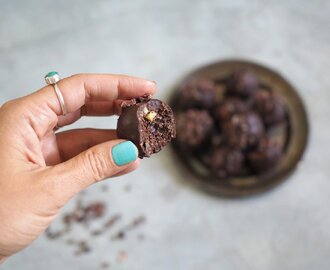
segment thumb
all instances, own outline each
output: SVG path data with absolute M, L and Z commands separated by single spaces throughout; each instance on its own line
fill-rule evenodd
M 92 147 L 73 158 L 65 162 L 50 168 L 51 172 L 48 178 L 51 183 L 53 195 L 56 197 L 58 202 L 63 202 L 64 203 L 77 193 L 92 184 L 109 177 L 117 175 L 124 171 L 128 171 L 132 170 L 131 167 L 136 168 L 135 164 L 138 157 L 138 149 L 131 141 L 117 140 L 112 140 Z

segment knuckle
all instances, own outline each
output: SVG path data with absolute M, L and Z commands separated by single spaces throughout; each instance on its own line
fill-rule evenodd
M 67 78 L 76 79 L 80 79 L 82 75 L 83 74 L 77 73 L 79 74 L 74 74 Z
M 79 74 L 75 74 L 67 78 L 68 79 L 77 81 L 81 81 L 81 82 L 85 80 L 87 75 L 82 73 L 77 73 Z
M 110 165 L 109 158 L 105 157 L 103 154 L 99 153 L 92 149 L 90 149 L 90 150 L 86 152 L 86 156 L 87 168 L 91 171 L 93 179 L 96 182 L 106 178 L 108 169 L 109 170 Z

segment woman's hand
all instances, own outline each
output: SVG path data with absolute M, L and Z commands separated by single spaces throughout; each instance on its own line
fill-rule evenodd
M 120 113 L 120 101 L 147 94 L 153 94 L 156 88 L 155 83 L 142 79 L 118 75 L 76 75 L 69 78 L 63 79 L 58 84 L 63 96 L 69 113 L 65 116 L 61 116 L 62 112 L 59 102 L 52 86 L 48 86 L 28 96 L 5 103 L 0 109 L 0 261 L 26 247 L 45 230 L 64 204 L 77 193 L 92 184 L 108 177 L 121 175 L 130 172 L 138 166 L 137 149 L 131 142 L 124 143 L 116 138 L 116 130 L 102 130 L 88 129 L 72 130 L 54 134 L 54 127 L 68 125 L 76 121 L 82 116 L 106 116 Z

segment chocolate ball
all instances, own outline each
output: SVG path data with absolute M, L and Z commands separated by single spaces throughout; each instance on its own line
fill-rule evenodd
M 215 108 L 214 112 L 214 116 L 220 121 L 225 121 L 229 119 L 235 114 L 245 113 L 248 109 L 248 105 L 240 99 L 239 98 L 229 97 L 223 102 L 218 106 Z
M 247 157 L 250 164 L 253 169 L 258 173 L 265 172 L 273 168 L 278 164 L 281 159 L 282 155 L 282 150 L 280 146 L 273 140 L 269 138 L 262 138 L 259 142 L 255 150 L 249 153 Z
M 245 149 L 252 146 L 256 145 L 258 141 L 264 133 L 264 129 L 263 124 L 259 116 L 255 113 L 251 112 L 249 112 L 242 114 L 237 114 L 233 115 L 230 119 L 222 124 L 222 131 L 229 146 L 239 149 Z
M 182 148 L 189 150 L 195 150 L 204 144 L 209 138 L 213 129 L 213 120 L 209 114 L 206 110 L 201 110 L 191 109 L 179 115 L 177 122 L 177 140 Z
M 222 178 L 225 178 L 229 176 L 236 176 L 240 175 L 244 166 L 245 157 L 242 152 L 236 149 L 232 149 L 226 146 L 220 146 L 220 147 L 213 149 L 210 154 L 210 163 L 212 171 L 214 174 Z
M 200 79 L 192 79 L 183 85 L 180 90 L 180 103 L 183 108 L 187 109 L 192 108 L 207 109 L 212 107 L 215 103 L 216 98 L 215 89 L 215 85 L 212 80 Z
M 287 111 L 285 104 L 282 98 L 276 94 L 272 91 L 270 90 L 262 89 L 257 91 L 254 97 L 254 108 L 261 116 L 263 120 L 266 125 L 270 125 L 282 122 L 285 119 Z
M 117 134 L 119 138 L 130 140 L 137 146 L 140 158 L 147 157 L 158 152 L 172 140 L 176 135 L 175 121 L 172 109 L 165 103 L 156 99 L 152 99 L 148 96 L 142 96 L 144 97 L 137 98 L 127 101 L 122 102 L 122 112 L 118 120 L 117 127 Z
M 258 87 L 258 81 L 253 71 L 252 71 L 248 69 L 236 69 L 231 75 L 228 80 L 227 87 L 227 94 L 230 95 L 238 95 L 242 97 L 248 97 L 254 94 Z

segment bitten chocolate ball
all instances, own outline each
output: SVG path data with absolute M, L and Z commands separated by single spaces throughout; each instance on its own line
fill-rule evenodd
M 181 147 L 187 150 L 191 150 L 191 151 L 195 150 L 204 144 L 209 138 L 213 129 L 213 120 L 209 114 L 206 110 L 199 110 L 191 109 L 179 115 L 177 122 L 177 139 Z
M 258 87 L 258 81 L 253 71 L 252 71 L 248 69 L 236 69 L 231 75 L 228 80 L 227 87 L 227 94 L 230 95 L 238 95 L 242 97 L 248 97 L 254 94 Z
M 258 141 L 264 133 L 264 128 L 261 120 L 259 116 L 253 112 L 249 112 L 244 114 L 236 114 L 232 116 L 229 120 L 224 122 L 222 126 L 222 130 L 225 137 L 229 146 L 239 149 L 245 149 L 252 146 L 256 145 Z
M 168 105 L 161 101 L 156 99 L 152 99 L 148 96 L 145 96 L 122 102 L 121 108 L 122 106 L 122 112 L 118 120 L 117 127 L 117 134 L 119 138 L 132 141 L 138 148 L 140 158 L 147 157 L 158 152 L 172 140 L 176 135 L 175 121 L 172 109 Z
M 211 153 L 210 154 L 210 163 L 213 173 L 219 177 L 224 178 L 231 176 L 236 176 L 240 174 L 244 165 L 245 158 L 242 152 L 238 150 L 229 148 L 230 147 L 224 146 L 220 146 L 220 147 L 213 149 Z
M 248 109 L 248 105 L 240 99 L 232 97 L 228 97 L 225 101 L 215 108 L 214 113 L 215 117 L 220 121 L 225 121 L 229 119 L 235 114 L 245 113 Z
M 212 107 L 215 103 L 216 98 L 215 89 L 215 85 L 213 81 L 204 79 L 196 80 L 198 79 L 192 79 L 183 85 L 180 90 L 180 102 L 182 107 L 186 109 L 193 108 L 207 109 Z
M 263 120 L 266 125 L 270 125 L 282 122 L 285 119 L 287 111 L 285 104 L 282 98 L 270 90 L 263 89 L 257 91 L 254 97 L 254 108 L 261 116 Z
M 280 160 L 282 156 L 282 150 L 280 146 L 273 140 L 269 138 L 262 138 L 259 142 L 257 148 L 253 151 L 248 154 L 248 160 L 252 168 L 258 173 L 264 172 L 269 170 L 277 165 Z

